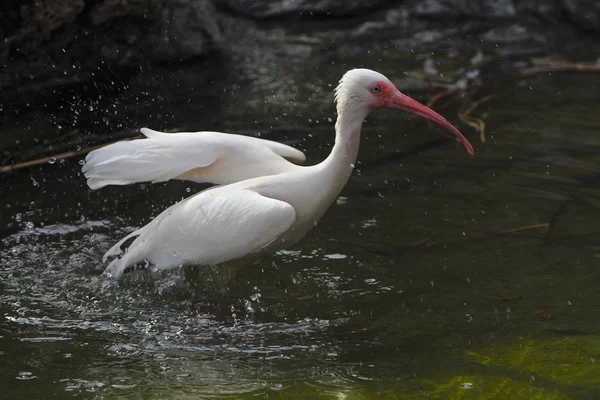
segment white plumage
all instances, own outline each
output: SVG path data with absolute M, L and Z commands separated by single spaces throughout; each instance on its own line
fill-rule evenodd
M 123 256 L 112 261 L 106 272 L 117 277 L 126 267 L 148 260 L 162 268 L 171 268 L 186 264 L 215 265 L 256 252 L 270 243 L 291 227 L 295 219 L 295 209 L 287 203 L 266 197 L 250 190 L 236 190 L 225 186 L 221 191 L 208 190 L 174 205 L 163 212 L 141 230 L 133 233 L 138 236 Z M 126 238 L 110 249 L 105 256 L 119 254 L 121 244 Z M 189 251 L 190 248 L 205 251 Z M 260 235 L 256 234 L 259 229 Z
M 295 149 L 272 142 L 240 136 L 209 132 L 187 133 L 173 135 L 144 130 L 149 139 L 113 145 L 90 154 L 84 170 L 93 189 L 109 184 L 124 184 L 142 181 L 161 181 L 173 178 L 219 183 L 224 185 L 207 189 L 170 207 L 145 226 L 124 238 L 107 252 L 105 258 L 115 255 L 105 273 L 118 278 L 129 266 L 148 261 L 159 268 L 171 268 L 183 265 L 212 265 L 242 261 L 289 246 L 297 241 L 315 225 L 343 188 L 352 172 L 358 151 L 361 125 L 372 108 L 398 108 L 422 115 L 450 130 L 465 146 L 472 155 L 472 147 L 456 128 L 438 114 L 399 92 L 389 80 L 375 71 L 359 69 L 346 72 L 336 91 L 338 117 L 335 144 L 330 156 L 320 164 L 308 167 L 295 165 L 281 157 L 304 161 L 304 155 Z M 129 239 L 134 239 L 124 254 L 120 248 Z
M 162 182 L 172 179 L 182 179 L 201 183 L 226 184 L 259 176 L 264 176 L 286 171 L 290 164 L 286 159 L 301 163 L 305 161 L 305 156 L 301 151 L 283 144 L 263 139 L 240 135 L 215 132 L 183 132 L 171 134 L 142 128 L 141 132 L 148 138 L 115 143 L 90 152 L 82 169 L 87 179 L 88 186 L 94 190 L 110 185 L 125 185 L 140 182 Z

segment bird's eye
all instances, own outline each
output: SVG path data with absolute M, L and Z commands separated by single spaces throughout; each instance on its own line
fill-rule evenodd
M 375 93 L 379 93 L 381 90 L 382 89 L 378 86 L 374 86 L 372 89 L 373 92 Z

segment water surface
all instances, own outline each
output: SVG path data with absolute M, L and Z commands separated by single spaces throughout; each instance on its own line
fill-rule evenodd
M 600 395 L 599 257 L 600 217 L 599 75 L 571 73 L 521 75 L 515 70 L 488 74 L 478 99 L 493 94 L 474 114 L 486 114 L 486 143 L 480 142 L 478 133 L 457 118 L 458 106 L 438 107 L 476 146 L 474 158 L 420 119 L 390 110 L 374 112 L 365 123 L 357 168 L 344 191 L 319 224 L 297 245 L 245 268 L 226 282 L 216 273 L 195 267 L 169 272 L 140 271 L 117 281 L 103 278 L 101 256 L 113 243 L 169 206 L 204 187 L 184 182 L 112 187 L 93 192 L 86 187 L 77 158 L 23 170 L 2 177 L 0 221 L 0 377 L 5 398 L 244 398 L 385 399 L 408 398 L 502 398 L 585 399 Z M 90 132 L 101 129 L 96 120 L 114 129 L 145 124 L 155 128 L 216 129 L 255 134 L 291 144 L 307 152 L 310 164 L 325 159 L 333 143 L 334 109 L 331 92 L 342 72 L 350 66 L 366 65 L 387 74 L 403 91 L 425 102 L 454 79 L 428 78 L 421 71 L 428 54 L 378 48 L 365 59 L 325 52 L 318 42 L 287 39 L 286 43 L 233 79 L 217 80 L 213 88 L 193 83 L 193 68 L 176 69 L 167 82 L 192 82 L 159 98 L 150 94 L 122 98 L 114 115 L 111 100 L 86 99 L 101 111 L 86 113 Z M 434 65 L 456 79 L 464 74 L 474 53 L 434 56 Z M 131 92 L 152 84 L 141 78 L 130 85 Z M 34 122 L 16 119 L 12 129 L 28 127 Z

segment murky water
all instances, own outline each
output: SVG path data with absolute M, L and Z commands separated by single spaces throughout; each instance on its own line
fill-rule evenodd
M 456 117 L 458 107 L 438 108 L 468 136 L 476 148 L 476 157 L 469 157 L 459 145 L 445 139 L 419 119 L 392 111 L 375 111 L 364 127 L 358 167 L 345 190 L 317 227 L 293 248 L 263 259 L 227 280 L 214 271 L 194 267 L 166 273 L 140 271 L 115 282 L 101 277 L 101 256 L 112 244 L 200 186 L 182 182 L 87 190 L 76 158 L 2 176 L 0 222 L 0 378 L 4 398 L 112 398 L 337 398 L 360 399 L 432 398 L 497 398 L 584 399 L 600 395 L 600 244 L 600 116 L 600 75 L 571 73 L 524 75 L 497 72 L 479 98 L 495 95 L 480 106 L 475 114 L 486 114 L 486 142 Z M 345 68 L 362 64 L 382 71 L 408 93 L 424 101 L 441 90 L 419 71 L 428 55 L 377 48 L 364 60 L 350 50 L 346 58 L 300 36 L 255 62 L 256 69 L 240 71 L 240 78 L 219 80 L 206 93 L 200 84 L 165 92 L 160 99 L 149 95 L 122 99 L 116 116 L 99 100 L 97 112 L 79 117 L 111 127 L 148 125 L 155 128 L 185 127 L 251 132 L 299 146 L 313 163 L 325 158 L 333 142 L 332 88 Z M 435 59 L 448 76 L 457 76 L 473 53 Z M 175 86 L 196 76 L 190 68 L 171 73 L 168 84 Z M 140 79 L 131 84 L 132 91 L 163 84 Z M 16 130 L 32 122 L 15 120 Z

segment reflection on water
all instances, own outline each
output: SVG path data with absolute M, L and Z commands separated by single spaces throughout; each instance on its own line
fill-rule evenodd
M 3 178 L 0 195 L 11 200 L 0 207 L 0 282 L 0 375 L 7 398 L 72 397 L 189 398 L 555 398 L 588 398 L 600 392 L 597 363 L 600 359 L 598 273 L 600 218 L 599 165 L 598 75 L 501 76 L 502 85 L 490 85 L 496 98 L 486 103 L 487 142 L 482 144 L 468 126 L 460 126 L 475 145 L 476 157 L 469 157 L 453 142 L 443 139 L 420 120 L 395 112 L 375 112 L 365 125 L 357 169 L 344 192 L 317 227 L 298 244 L 228 276 L 212 269 L 188 268 L 173 272 L 138 271 L 117 282 L 102 277 L 101 256 L 114 242 L 188 194 L 189 182 L 87 190 L 76 159 L 25 170 Z M 246 132 L 256 131 L 301 147 L 313 162 L 325 158 L 333 142 L 331 88 L 347 66 L 337 62 L 329 73 L 322 66 L 317 80 L 312 71 L 325 61 L 312 56 L 319 43 L 301 40 L 297 47 L 279 48 L 306 67 L 281 68 L 282 56 L 254 61 L 260 67 L 243 75 L 257 78 L 247 91 L 239 89 L 245 82 L 234 82 L 214 119 L 199 115 L 185 123 Z M 415 70 L 414 59 L 385 50 L 389 59 L 372 66 L 393 77 L 399 86 L 414 79 L 402 72 Z M 141 106 L 130 111 L 142 117 L 148 109 Z M 286 70 L 286 79 L 265 73 Z M 442 111 L 451 117 L 457 110 Z

